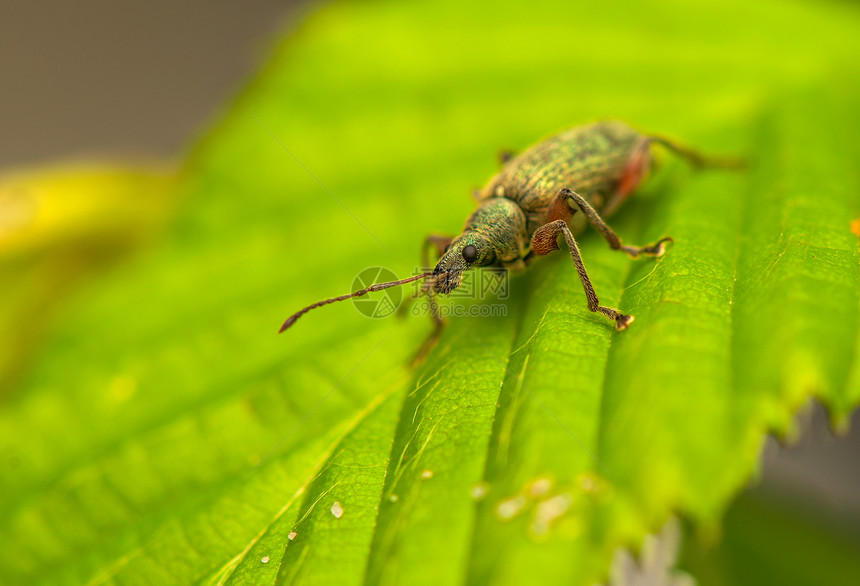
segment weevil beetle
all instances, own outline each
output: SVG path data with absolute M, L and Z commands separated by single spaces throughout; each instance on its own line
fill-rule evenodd
M 301 310 L 286 320 L 280 330 L 284 331 L 306 312 L 319 306 L 422 279 L 421 293 L 429 296 L 436 327 L 418 355 L 422 355 L 437 339 L 444 322 L 434 299 L 434 294 L 448 294 L 460 285 L 464 271 L 471 268 L 493 266 L 522 271 L 534 258 L 558 250 L 560 237 L 565 241 L 585 292 L 588 308 L 612 320 L 617 330 L 625 330 L 633 320 L 633 316 L 602 305 L 585 269 L 575 237 L 590 223 L 601 233 L 611 248 L 622 251 L 633 257 L 662 255 L 671 238 L 665 237 L 650 245 L 641 247 L 626 245 L 602 218 L 612 214 L 637 188 L 651 167 L 653 143 L 660 144 L 682 156 L 698 167 L 713 163 L 692 150 L 660 137 L 642 134 L 621 121 L 606 121 L 571 128 L 538 143 L 517 155 L 503 154 L 501 171 L 476 193 L 478 207 L 467 220 L 461 234 L 455 237 L 430 234 L 422 246 L 424 266 L 429 267 L 428 250 L 435 247 L 439 258 L 432 271 L 401 280 L 376 284 L 353 293 L 321 301 Z

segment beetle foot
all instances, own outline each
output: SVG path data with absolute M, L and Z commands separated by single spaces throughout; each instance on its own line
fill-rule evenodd
M 619 313 L 615 318 L 616 328 L 619 332 L 627 329 L 630 324 L 635 320 L 634 316 L 621 314 Z
M 641 255 L 645 255 L 655 257 L 661 257 L 666 251 L 666 245 L 675 241 L 670 237 L 665 237 L 656 242 L 655 244 L 643 247 L 627 246 L 621 246 L 621 249 L 632 258 L 637 258 Z

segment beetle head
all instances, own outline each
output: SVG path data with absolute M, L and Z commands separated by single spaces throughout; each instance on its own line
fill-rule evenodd
M 467 232 L 453 240 L 436 265 L 432 277 L 434 290 L 438 293 L 448 294 L 462 283 L 463 273 L 466 269 L 490 265 L 496 263 L 496 255 L 494 249 L 482 234 L 474 232 Z
M 439 261 L 428 281 L 428 287 L 432 286 L 437 293 L 447 294 L 460 285 L 463 273 L 466 269 L 507 263 L 521 258 L 523 250 L 523 242 L 527 240 L 525 214 L 516 202 L 503 198 L 491 198 L 484 201 L 467 220 L 463 233 L 452 241 Z

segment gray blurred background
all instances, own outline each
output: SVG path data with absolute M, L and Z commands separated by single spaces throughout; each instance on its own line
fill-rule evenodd
M 205 124 L 265 56 L 267 45 L 278 31 L 297 22 L 301 12 L 296 1 L 256 0 L 233 1 L 227 0 L 149 0 L 142 2 L 91 0 L 26 2 L 22 0 L 3 0 L 0 4 L 0 163 L 4 167 L 84 154 L 143 154 L 174 155 Z
M 299 26 L 309 3 L 268 0 L 189 0 L 179 3 L 163 0 L 149 0 L 145 3 L 111 2 L 107 0 L 49 1 L 36 3 L 3 1 L 0 13 L 0 167 L 6 168 L 85 156 L 151 155 L 164 158 L 177 157 L 261 63 L 275 34 L 285 27 Z M 860 419 L 855 415 L 850 435 L 837 439 L 828 432 L 825 412 L 817 406 L 801 414 L 801 441 L 790 449 L 768 440 L 763 477 L 754 492 L 775 495 L 841 520 L 860 518 Z

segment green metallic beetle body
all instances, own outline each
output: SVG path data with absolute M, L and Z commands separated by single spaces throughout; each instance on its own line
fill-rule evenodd
M 608 121 L 569 129 L 540 142 L 507 161 L 501 171 L 477 194 L 479 206 L 467 220 L 462 234 L 453 239 L 434 270 L 436 293 L 448 293 L 460 284 L 463 270 L 478 266 L 503 266 L 514 269 L 524 268 L 523 262 L 529 254 L 531 239 L 536 230 L 546 223 L 552 206 L 560 191 L 565 188 L 575 191 L 598 211 L 613 211 L 630 190 L 618 190 L 633 160 L 640 179 L 650 162 L 649 139 L 622 122 Z M 585 214 L 573 214 L 567 221 L 573 234 L 583 231 L 587 222 Z M 463 260 L 463 250 L 470 245 L 477 249 L 478 255 L 474 262 L 468 263 Z
M 552 202 L 559 190 L 566 187 L 578 191 L 596 210 L 601 210 L 616 188 L 635 148 L 643 137 L 629 126 L 619 122 L 605 122 L 569 129 L 537 144 L 510 160 L 480 193 L 480 199 L 503 197 L 517 203 L 528 219 L 528 237 L 542 224 Z
M 433 269 L 402 280 L 375 284 L 353 293 L 326 299 L 306 307 L 286 320 L 279 331 L 289 328 L 301 315 L 314 308 L 419 280 L 424 280 L 420 293 L 428 295 L 435 328 L 416 355 L 419 361 L 439 338 L 444 322 L 434 294 L 447 294 L 460 285 L 464 270 L 486 266 L 499 266 L 515 270 L 524 269 L 528 261 L 559 249 L 561 240 L 565 243 L 583 287 L 589 310 L 603 315 L 613 321 L 617 330 L 625 330 L 634 318 L 614 308 L 601 305 L 589 277 L 574 236 L 590 224 L 599 231 L 612 249 L 621 251 L 633 258 L 661 256 L 672 239 L 665 237 L 648 246 L 627 246 L 602 218 L 612 214 L 635 190 L 648 171 L 652 162 L 651 144 L 658 143 L 682 156 L 697 167 L 713 166 L 738 167 L 743 161 L 706 158 L 694 151 L 666 139 L 640 133 L 624 123 L 608 121 L 568 129 L 534 145 L 517 156 L 505 160 L 503 168 L 476 195 L 480 204 L 467 220 L 461 235 L 454 237 L 436 234 L 428 236 L 423 247 L 425 268 L 429 265 L 428 246 L 435 246 L 440 258 Z

